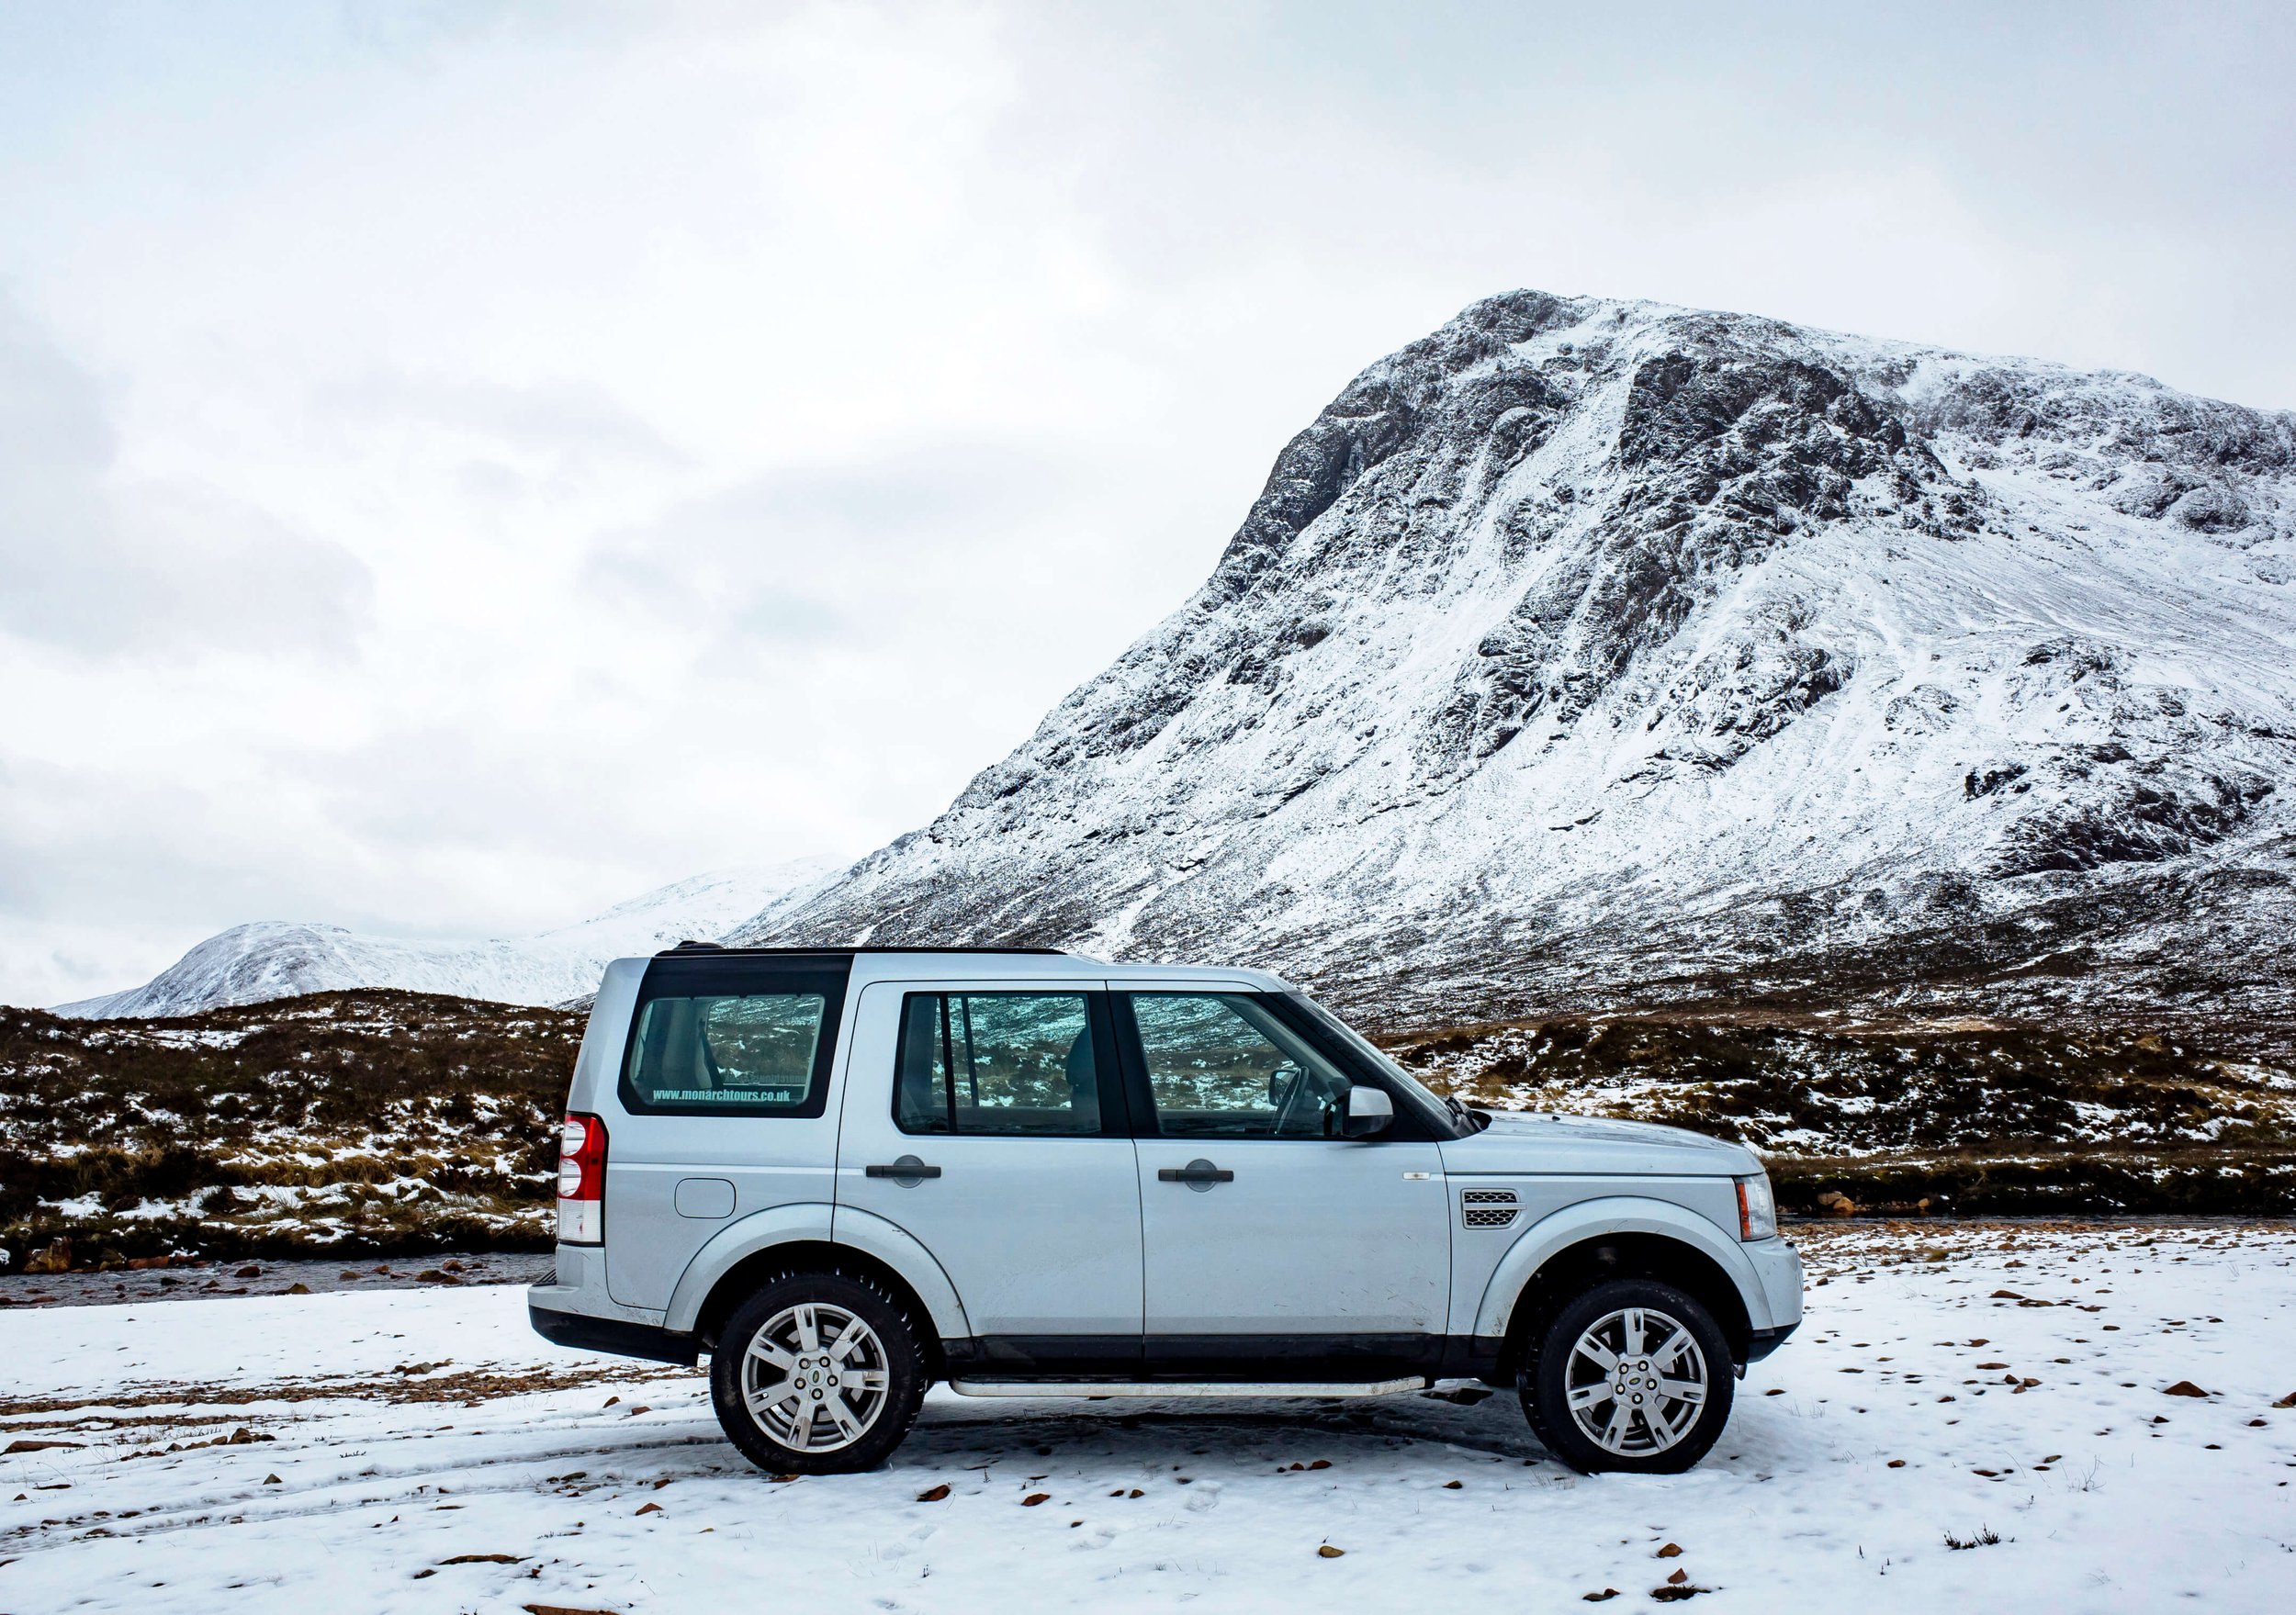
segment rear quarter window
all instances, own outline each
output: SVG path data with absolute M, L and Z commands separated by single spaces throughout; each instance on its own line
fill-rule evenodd
M 824 1112 L 833 1029 L 828 994 L 818 991 L 666 993 L 648 996 L 637 1008 L 624 1070 L 622 1093 L 625 1108 L 639 1113 L 817 1116 Z

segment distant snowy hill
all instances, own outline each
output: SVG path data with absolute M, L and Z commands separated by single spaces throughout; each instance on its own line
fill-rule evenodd
M 1765 319 L 1521 291 L 1488 300 L 1362 374 L 1289 445 L 1207 583 L 926 826 L 875 854 L 808 902 L 775 905 L 734 934 L 768 941 L 1028 939 L 1123 956 L 1261 961 L 1417 1021 L 1716 998 L 1946 1014 L 2041 1011 L 2296 1026 L 2296 418 L 2185 396 L 2149 379 L 1818 331 Z
M 699 876 L 644 894 L 584 922 L 533 936 L 477 941 L 414 940 L 359 934 L 336 926 L 269 922 L 235 926 L 194 947 L 181 960 L 141 987 L 60 1007 L 58 1014 L 99 1018 L 185 1015 L 213 1008 L 326 991 L 381 987 L 519 1004 L 560 1004 L 594 993 L 606 960 L 653 952 L 684 939 L 714 939 L 739 921 L 816 892 L 845 867 L 840 859 L 811 858 L 771 867 L 734 869 Z

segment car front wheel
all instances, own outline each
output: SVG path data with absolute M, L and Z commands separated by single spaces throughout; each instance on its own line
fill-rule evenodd
M 925 1387 L 923 1353 L 915 1325 L 898 1300 L 865 1278 L 830 1272 L 787 1274 L 764 1285 L 731 1315 L 710 1363 L 713 1399 L 722 1428 L 743 1454 L 769 1473 L 816 1474 L 850 1473 L 876 1466 L 898 1445 L 917 1419 Z
M 1706 1308 L 1675 1286 L 1648 1279 L 1618 1279 L 1597 1284 L 1564 1306 L 1548 1323 L 1519 1383 L 1525 1410 L 1536 1436 L 1556 1455 L 1581 1472 L 1677 1473 L 1694 1465 L 1717 1441 L 1730 1411 L 1735 1371 L 1727 1340 Z

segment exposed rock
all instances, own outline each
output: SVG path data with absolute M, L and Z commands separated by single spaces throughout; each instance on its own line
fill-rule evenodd
M 2296 418 L 2188 397 L 2148 379 L 1841 336 L 1749 317 L 1525 292 L 1491 298 L 1363 373 L 1289 445 L 1206 584 L 928 824 L 865 860 L 815 899 L 760 916 L 737 937 L 786 943 L 1024 940 L 1125 957 L 1263 963 L 1402 1024 L 1800 993 L 1919 1014 L 2090 1012 L 2178 1024 L 2296 1026 L 2287 936 L 2296 925 Z

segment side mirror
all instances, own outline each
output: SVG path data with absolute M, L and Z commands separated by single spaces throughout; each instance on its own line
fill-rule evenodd
M 1391 1099 L 1384 1090 L 1366 1083 L 1356 1083 L 1348 1089 L 1342 1131 L 1345 1137 L 1353 1138 L 1368 1138 L 1385 1131 L 1393 1124 L 1394 1113 Z

